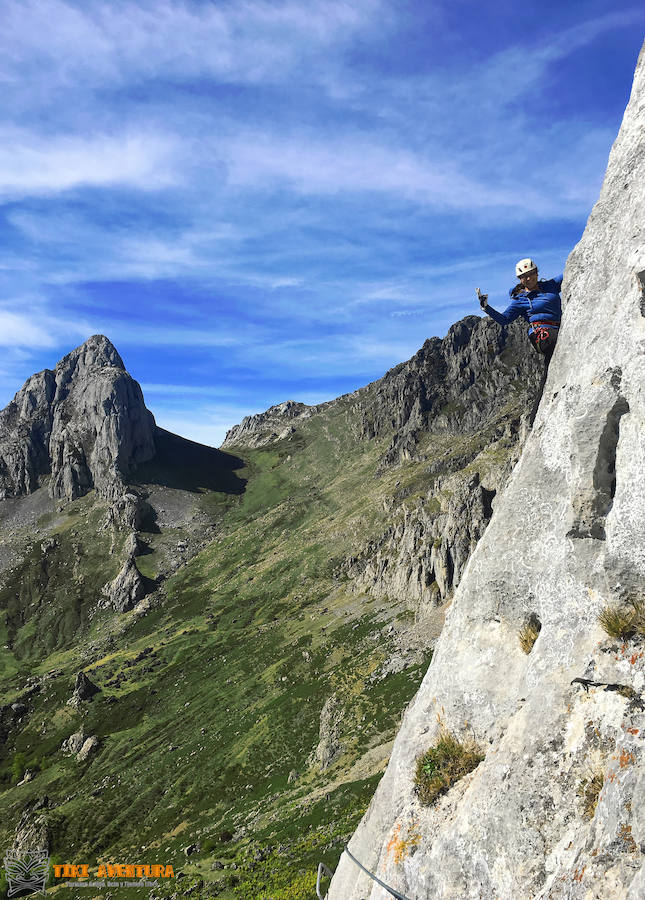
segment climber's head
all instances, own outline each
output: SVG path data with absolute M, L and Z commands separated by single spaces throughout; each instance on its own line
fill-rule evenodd
M 523 288 L 528 290 L 532 290 L 537 286 L 538 278 L 538 271 L 536 263 L 531 258 L 526 258 L 519 261 L 516 265 L 516 274 Z

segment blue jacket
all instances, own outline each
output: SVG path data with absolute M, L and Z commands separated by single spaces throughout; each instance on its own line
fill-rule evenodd
M 553 279 L 538 281 L 537 288 L 529 292 L 517 285 L 509 291 L 511 302 L 502 314 L 488 305 L 485 310 L 488 315 L 501 325 L 507 325 L 522 315 L 528 323 L 546 321 L 560 323 L 561 317 L 561 300 L 560 293 L 563 274 Z M 534 330 L 530 326 L 529 335 Z

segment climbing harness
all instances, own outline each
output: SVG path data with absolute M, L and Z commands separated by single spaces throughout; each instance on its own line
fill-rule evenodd
M 410 900 L 395 889 L 387 885 L 360 863 L 351 853 L 346 845 L 344 850 L 352 861 L 371 878 L 392 895 L 397 900 Z M 333 874 L 325 864 L 321 862 L 318 867 L 318 874 L 316 888 L 317 897 L 321 900 L 326 900 L 327 894 L 324 898 L 320 891 L 320 881 L 323 873 L 331 877 Z
M 549 327 L 555 328 L 559 328 L 559 323 L 548 321 L 541 322 L 529 322 L 530 327 L 533 329 L 532 334 L 534 337 L 539 350 L 539 348 L 541 343 L 547 341 L 550 336 Z
M 529 325 L 532 330 L 528 335 L 535 339 L 535 347 L 539 352 L 546 353 L 546 344 L 549 340 L 551 336 L 548 327 L 559 329 L 561 323 L 548 320 L 543 321 L 533 322 L 529 321 Z M 532 299 L 527 291 L 526 299 L 529 305 L 530 314 L 534 313 Z

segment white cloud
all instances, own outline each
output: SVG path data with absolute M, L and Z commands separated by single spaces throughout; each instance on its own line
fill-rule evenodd
M 423 153 L 415 153 L 403 145 L 388 144 L 384 138 L 370 133 L 321 136 L 292 133 L 288 135 L 242 131 L 229 138 L 219 138 L 213 150 L 226 165 L 229 186 L 250 191 L 282 186 L 302 195 L 342 196 L 361 193 L 386 196 L 397 202 L 405 201 L 419 207 L 491 215 L 500 211 L 516 219 L 574 219 L 587 211 L 597 192 L 599 176 L 590 182 L 590 173 L 601 173 L 610 138 L 607 130 L 586 127 L 579 136 L 577 126 L 570 126 L 568 135 L 558 143 L 557 136 L 543 132 L 542 141 L 548 140 L 551 150 L 527 169 L 526 156 L 509 151 L 504 158 L 504 166 L 494 165 L 495 148 L 489 149 L 482 143 L 480 168 L 468 168 L 435 144 L 429 142 Z M 586 149 L 583 167 L 573 166 L 572 155 L 577 160 L 582 145 Z
M 220 141 L 217 148 L 227 166 L 230 185 L 242 187 L 263 187 L 274 181 L 289 183 L 294 190 L 306 194 L 332 194 L 350 192 L 368 192 L 393 195 L 410 201 L 457 209 L 498 206 L 517 207 L 520 202 L 516 191 L 500 187 L 488 187 L 460 173 L 455 166 L 443 160 L 434 161 L 428 157 L 417 156 L 400 147 L 389 147 L 360 135 L 332 140 L 293 136 L 285 137 L 263 133 L 240 134 L 228 142 Z M 532 200 L 536 204 L 542 201 L 537 194 Z
M 31 349 L 56 347 L 64 340 L 89 337 L 93 332 L 88 330 L 84 323 L 52 317 L 34 309 L 29 315 L 0 309 L 0 346 L 12 348 L 24 348 Z
M 141 0 L 115 3 L 107 0 L 78 4 L 56 0 L 27 0 L 21 3 L 6 4 L 0 41 L 0 80 L 16 84 L 24 71 L 26 59 L 38 70 L 46 94 L 54 87 L 73 86 L 80 72 L 88 85 L 122 83 L 156 77 L 187 79 L 207 77 L 253 83 L 270 79 L 282 81 L 298 62 L 366 27 L 376 28 L 382 4 L 377 0 L 361 0 L 351 3 L 340 0 L 327 0 L 305 7 L 297 1 L 241 0 L 225 4 L 189 2 L 185 0 Z
M 172 166 L 176 143 L 172 138 L 151 134 L 92 135 L 82 136 L 45 136 L 14 128 L 0 129 L 0 196 L 13 198 L 27 195 L 56 193 L 80 186 L 129 186 L 141 189 L 154 189 L 169 185 L 176 180 Z
M 173 318 L 171 325 L 161 321 L 159 325 L 144 326 L 135 321 L 127 322 L 112 318 L 103 328 L 97 327 L 91 333 L 107 333 L 114 345 L 136 345 L 186 347 L 234 347 L 249 344 L 248 338 L 224 333 L 219 329 L 206 326 L 202 328 L 188 328 L 177 326 Z

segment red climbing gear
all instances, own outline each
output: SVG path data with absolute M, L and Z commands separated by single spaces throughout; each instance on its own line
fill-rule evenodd
M 536 341 L 536 345 L 539 347 L 540 343 L 544 341 L 545 342 L 549 339 L 550 335 L 547 327 L 552 327 L 559 328 L 559 323 L 550 321 L 545 321 L 541 322 L 530 322 L 529 325 L 533 329 L 532 334 Z

